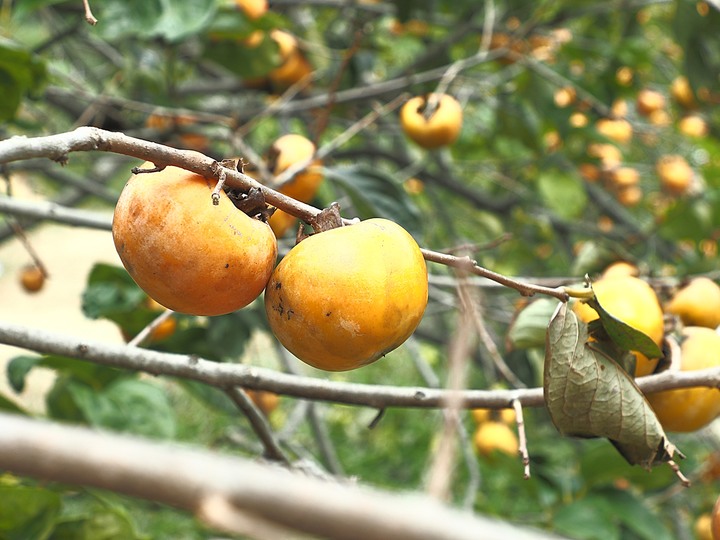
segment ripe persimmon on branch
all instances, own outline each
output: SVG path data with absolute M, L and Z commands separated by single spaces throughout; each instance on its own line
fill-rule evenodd
M 61 134 L 29 138 L 25 137 L 14 137 L 0 142 L 0 164 L 35 158 L 49 158 L 62 164 L 67 162 L 70 152 L 93 151 L 111 152 L 134 157 L 155 163 L 157 167 L 176 166 L 206 177 L 219 179 L 219 162 L 198 152 L 177 149 L 157 143 L 127 136 L 121 133 L 86 126 Z M 552 288 L 520 282 L 479 266 L 468 257 L 458 257 L 424 249 L 423 254 L 426 260 L 454 267 L 499 282 L 527 296 L 539 293 L 567 301 L 569 295 L 561 288 Z M 254 187 L 262 192 L 267 202 L 307 222 L 312 222 L 322 210 L 296 200 L 266 186 L 240 171 L 223 167 L 225 184 L 232 188 L 248 190 Z

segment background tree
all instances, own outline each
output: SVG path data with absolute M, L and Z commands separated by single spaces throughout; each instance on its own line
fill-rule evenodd
M 238 516 L 254 497 L 221 490 L 222 474 L 212 474 L 207 483 L 224 497 L 196 500 L 179 488 L 175 497 L 162 480 L 111 451 L 101 457 L 88 447 L 86 472 L 59 444 L 49 449 L 68 476 L 36 468 L 45 460 L 31 452 L 43 439 L 102 445 L 85 433 L 5 419 L 0 441 L 0 467 L 26 474 L 0 476 L 0 534 L 10 538 L 208 538 L 220 529 L 255 537 L 282 536 L 288 528 L 323 536 L 347 537 L 351 526 L 333 534 L 338 517 L 366 498 L 330 505 L 349 478 L 389 491 L 425 491 L 452 506 L 573 538 L 693 538 L 697 519 L 710 512 L 718 494 L 718 425 L 670 437 L 688 458 L 680 465 L 694 486 L 683 490 L 669 469 L 631 467 L 606 440 L 560 438 L 542 402 L 544 331 L 565 285 L 578 287 L 586 273 L 596 279 L 612 262 L 623 261 L 653 287 L 663 307 L 691 277 L 717 278 L 720 202 L 718 119 L 720 52 L 716 37 L 720 15 L 712 2 L 668 2 L 370 1 L 264 2 L 210 0 L 175 2 L 109 0 L 92 6 L 78 2 L 26 0 L 3 4 L 0 46 L 0 160 L 5 178 L 0 239 L 23 238 L 34 267 L 22 276 L 22 285 L 41 294 L 46 269 L 41 249 L 33 249 L 32 228 L 45 219 L 109 230 L 111 210 L 133 167 L 148 160 L 208 173 L 211 160 L 244 159 L 243 172 L 305 205 L 268 195 L 286 215 L 275 227 L 281 257 L 295 244 L 296 216 L 312 222 L 316 210 L 338 201 L 343 218 L 386 217 L 413 234 L 428 260 L 430 301 L 418 330 L 402 347 L 362 370 L 331 374 L 306 367 L 272 340 L 261 302 L 225 316 L 197 317 L 168 312 L 150 300 L 121 266 L 97 264 L 88 277 L 82 305 L 87 317 L 112 320 L 131 344 L 125 347 L 89 342 L 0 322 L 0 342 L 29 349 L 7 365 L 7 378 L 18 393 L 33 369 L 47 367 L 57 375 L 45 399 L 48 419 L 212 448 L 241 457 L 269 460 L 331 481 L 308 493 L 319 502 L 327 484 L 325 528 L 311 529 L 290 504 L 281 520 L 259 508 Z M 440 144 L 406 135 L 403 103 L 419 95 L 424 119 L 450 110 L 432 93 L 452 95 L 460 105 L 463 126 Z M 426 515 L 447 517 L 447 534 L 459 538 L 464 525 L 508 538 L 493 522 L 469 521 L 431 502 Z M 698 379 L 658 376 L 639 383 L 643 389 L 718 383 L 717 369 Z M 288 150 L 274 143 L 285 134 L 303 135 L 314 150 L 283 165 Z M 53 205 L 15 199 L 12 186 L 26 179 Z M 399 499 L 387 499 L 401 523 L 426 524 Z M 0 408 L 28 415 L 9 394 L 0 398 Z M 300 179 L 321 180 L 308 194 L 292 190 Z M 154 447 L 123 447 L 133 456 L 156 456 Z M 227 172 L 231 188 L 248 187 L 242 173 Z M 273 485 L 282 501 L 295 496 L 294 486 Z M 179 485 L 202 485 L 200 479 L 178 472 Z M 667 311 L 667 334 L 684 314 Z M 133 490 L 123 478 L 137 478 L 145 490 Z M 530 460 L 525 467 L 515 451 L 519 444 Z M 379 528 L 389 517 L 373 507 Z M 631 299 L 636 290 L 626 287 L 618 296 Z M 546 293 L 533 301 L 517 293 Z M 152 504 L 126 495 L 145 497 L 168 505 Z M 206 159 L 171 149 L 200 151 Z M 171 507 L 197 512 L 201 520 Z M 407 535 L 422 537 L 420 525 Z

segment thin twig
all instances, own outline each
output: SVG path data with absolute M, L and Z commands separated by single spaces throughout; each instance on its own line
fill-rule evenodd
M 247 418 L 253 430 L 262 443 L 265 450 L 265 457 L 286 465 L 290 465 L 290 461 L 284 453 L 265 416 L 253 402 L 247 394 L 242 388 L 234 387 L 227 387 L 225 392 Z
M 39 269 L 43 276 L 46 280 L 49 276 L 48 269 L 37 252 L 32 245 L 23 228 L 15 219 L 10 219 L 6 218 L 6 221 L 13 231 L 16 237 L 20 242 L 31 258 L 35 266 Z
M 439 442 L 428 476 L 427 493 L 441 500 L 448 500 L 456 456 L 458 426 L 460 422 L 460 411 L 462 407 L 462 398 L 460 393 L 465 387 L 467 360 L 469 356 L 472 342 L 472 319 L 470 315 L 471 304 L 472 300 L 461 278 L 458 288 L 458 294 L 461 300 L 460 320 L 455 334 L 451 342 L 448 357 L 448 378 L 446 400 L 443 406 L 443 424 L 440 435 Z
M 174 312 L 171 310 L 167 309 L 161 313 L 147 325 L 136 335 L 128 342 L 128 346 L 134 347 L 138 347 L 145 342 L 146 339 L 151 335 L 154 330 L 160 326 L 163 322 L 172 317 Z
M 525 427 L 523 411 L 521 402 L 517 399 L 512 399 L 512 405 L 516 415 L 516 422 L 518 433 L 519 448 L 518 449 L 521 456 L 524 468 L 524 478 L 529 479 L 531 475 L 530 470 L 530 465 L 529 454 L 527 446 L 527 439 Z
M 468 257 L 459 257 L 433 251 L 426 249 L 422 249 L 423 256 L 426 260 L 446 265 L 455 268 L 462 269 L 469 272 L 495 281 L 518 291 L 524 296 L 532 296 L 539 293 L 554 297 L 564 302 L 568 300 L 568 295 L 561 287 L 553 288 L 521 282 L 514 279 L 497 273 L 479 266 L 472 260 Z
M 452 82 L 462 71 L 467 64 L 462 59 L 451 64 L 440 79 L 435 91 L 429 95 L 423 114 L 426 119 L 431 118 L 436 109 L 439 104 L 440 98 L 447 90 Z M 490 42 L 492 35 L 495 17 L 494 0 L 485 0 L 485 13 L 483 31 L 480 46 L 478 51 L 474 56 L 478 61 L 482 61 L 487 57 L 489 50 Z
M 93 14 L 89 4 L 89 0 L 83 0 L 84 11 L 85 13 L 84 17 L 86 22 L 93 26 L 97 24 L 98 20 Z
M 323 462 L 330 472 L 338 477 L 344 475 L 342 465 L 338 457 L 335 447 L 324 419 L 321 415 L 319 408 L 319 404 L 312 402 L 306 402 L 307 406 L 305 410 L 306 416 L 311 428 Z M 297 362 L 284 347 L 275 341 L 276 348 L 282 364 L 285 371 L 293 375 L 299 375 L 299 371 L 297 368 Z

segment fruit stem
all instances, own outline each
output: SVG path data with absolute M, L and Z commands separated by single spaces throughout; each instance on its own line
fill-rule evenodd
M 569 286 L 561 287 L 569 297 L 583 299 L 590 299 L 594 298 L 595 294 L 592 288 L 584 287 L 580 288 Z

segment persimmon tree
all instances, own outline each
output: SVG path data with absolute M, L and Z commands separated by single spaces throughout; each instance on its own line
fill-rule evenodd
M 114 321 L 127 344 L 100 343 L 0 321 L 0 343 L 28 350 L 8 363 L 4 372 L 14 393 L 22 392 L 33 369 L 49 368 L 55 375 L 43 419 L 33 417 L 12 394 L 0 398 L 0 538 L 205 538 L 221 532 L 242 537 L 273 538 L 304 534 L 334 538 L 686 538 L 717 498 L 720 456 L 716 423 L 689 434 L 666 433 L 644 395 L 677 388 L 706 387 L 709 396 L 720 387 L 720 367 L 685 372 L 666 369 L 683 321 L 677 310 L 666 312 L 665 341 L 640 333 L 623 311 L 595 296 L 590 284 L 618 260 L 665 306 L 691 278 L 716 281 L 720 232 L 720 147 L 716 133 L 720 55 L 714 32 L 720 16 L 713 2 L 637 2 L 387 1 L 276 1 L 93 2 L 24 0 L 3 6 L 0 48 L 0 160 L 5 175 L 0 240 L 21 239 L 37 283 L 54 283 L 32 230 L 46 221 L 109 231 L 115 204 L 134 166 L 178 167 L 207 179 L 207 205 L 216 204 L 222 189 L 243 209 L 284 218 L 274 229 L 281 258 L 307 235 L 373 218 L 392 220 L 413 235 L 428 266 L 428 304 L 417 330 L 402 345 L 371 365 L 338 374 L 311 368 L 286 351 L 273 336 L 261 299 L 228 315 L 201 317 L 172 312 L 151 300 L 121 265 L 97 264 L 88 276 L 82 303 L 86 317 Z M 22 180 L 50 195 L 42 202 L 16 198 L 13 185 Z M 632 378 L 636 360 L 662 358 L 654 375 Z M 169 250 L 199 234 L 189 227 L 168 240 Z M 575 314 L 582 301 L 600 316 L 596 323 Z M 442 120 L 440 139 L 422 129 L 433 120 Z M 322 276 L 339 263 L 332 253 L 323 258 Z M 351 300 L 357 292 L 347 285 L 336 297 Z M 443 96 L 452 96 L 452 113 L 443 108 Z

